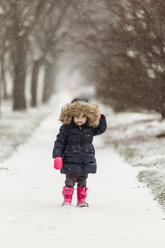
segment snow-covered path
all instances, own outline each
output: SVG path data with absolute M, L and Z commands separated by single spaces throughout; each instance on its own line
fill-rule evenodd
M 42 122 L 40 126 L 26 144 L 22 145 L 17 152 L 2 165 L 10 170 L 0 173 L 0 247 L 5 248 L 50 248 L 54 247 L 61 248 L 69 247 L 117 248 L 164 248 L 165 244 L 165 218 L 164 214 L 159 207 L 148 190 L 138 183 L 136 177 L 137 173 L 137 169 L 129 167 L 110 147 L 105 147 L 101 136 L 95 138 L 96 155 L 98 166 L 98 170 L 96 175 L 89 175 L 88 184 L 88 196 L 89 208 L 81 208 L 75 207 L 76 203 L 76 194 L 74 195 L 73 206 L 69 207 L 61 207 L 61 203 L 63 199 L 61 193 L 65 176 L 54 170 L 51 156 L 54 140 L 59 128 L 60 123 L 57 121 L 62 104 L 57 97 L 55 108 L 55 112 Z

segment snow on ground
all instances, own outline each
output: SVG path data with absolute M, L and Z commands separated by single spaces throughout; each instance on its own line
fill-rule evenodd
M 46 105 L 41 105 L 40 107 L 34 108 L 28 108 L 27 111 L 12 111 L 12 101 L 7 100 L 9 101 L 3 101 L 2 104 L 0 111 L 0 170 L 5 169 L 5 168 L 1 166 L 1 162 L 10 157 L 17 149 L 19 145 L 24 143 L 31 135 L 36 127 L 38 126 L 42 119 L 43 119 L 53 110 L 54 106 L 52 106 L 52 101 L 48 102 L 50 103 Z
M 140 113 L 133 113 L 129 112 L 121 113 L 114 113 L 107 108 L 104 109 L 109 117 L 109 129 L 107 132 L 106 143 L 113 145 L 131 166 L 135 167 L 139 167 L 139 172 L 138 177 L 140 181 L 145 183 L 147 187 L 149 187 L 154 195 L 153 198 L 155 198 L 162 206 L 165 210 L 165 154 L 165 121 L 162 121 L 160 114 L 152 112 Z
M 60 124 L 57 120 L 62 106 L 70 100 L 70 96 L 64 95 L 57 97 L 54 103 L 54 113 L 45 119 L 26 143 L 20 146 L 17 153 L 3 163 L 3 166 L 9 170 L 0 172 L 0 247 L 7 248 L 50 248 L 55 247 L 62 248 L 67 247 L 124 248 L 164 248 L 165 238 L 164 234 L 165 226 L 165 217 L 158 205 L 153 199 L 148 189 L 145 188 L 135 179 L 139 169 L 128 166 L 111 147 L 103 143 L 103 136 L 99 136 L 95 138 L 95 143 L 98 166 L 97 174 L 93 175 L 89 175 L 88 184 L 88 196 L 89 208 L 80 208 L 76 207 L 76 194 L 74 194 L 73 205 L 70 207 L 61 207 L 62 199 L 61 191 L 64 184 L 64 175 L 54 170 L 51 156 L 54 140 L 59 129 Z

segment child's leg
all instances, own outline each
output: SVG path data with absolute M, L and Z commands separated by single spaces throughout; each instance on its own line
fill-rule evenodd
M 79 175 L 77 176 L 77 180 L 78 188 L 81 187 L 86 187 L 87 182 L 88 174 L 83 174 L 85 175 Z
M 77 178 L 76 179 L 76 175 L 66 175 L 65 186 L 64 185 L 62 193 L 64 197 L 63 205 L 62 203 L 63 207 L 65 205 L 70 205 L 72 201 L 72 198 L 74 190 L 74 186 L 76 182 Z
M 66 174 L 65 187 L 71 188 L 74 188 L 75 184 L 77 180 L 77 175 L 72 175 L 68 174 L 67 176 Z
M 87 190 L 88 188 L 86 187 L 87 179 L 88 175 L 86 173 L 85 175 L 81 175 L 77 176 L 77 181 L 78 185 L 77 192 L 77 205 L 80 207 L 87 207 L 88 205 L 88 204 L 85 200 L 87 196 Z

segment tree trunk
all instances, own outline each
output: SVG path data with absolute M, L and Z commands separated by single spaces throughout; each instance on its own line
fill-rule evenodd
M 162 86 L 161 99 L 161 103 L 160 110 L 162 117 L 162 119 L 165 119 L 165 85 L 163 88 Z
M 45 71 L 44 82 L 43 93 L 42 102 L 44 103 L 48 102 L 48 101 L 50 98 L 52 94 L 53 90 L 53 70 L 52 65 L 51 65 L 47 62 L 45 67 Z
M 27 36 L 23 33 L 23 29 L 21 15 L 18 3 L 14 1 L 13 3 L 12 1 L 13 20 L 12 25 L 12 48 L 11 53 L 13 65 L 14 82 L 13 93 L 13 109 L 14 111 L 21 110 L 25 110 L 26 108 L 25 95 L 25 87 L 26 71 L 26 67 L 27 41 Z
M 31 88 L 31 105 L 32 107 L 36 107 L 37 105 L 37 90 L 38 86 L 37 84 L 39 71 L 41 62 L 40 60 L 36 61 L 35 60 L 33 67 L 32 73 Z
M 162 119 L 165 119 L 165 77 L 162 73 L 161 78 L 163 80 L 159 81 L 161 82 L 158 98 L 157 100 L 159 103 L 158 110 L 160 114 L 161 112 Z
M 23 45 L 24 41 L 24 40 L 19 37 L 18 38 L 16 44 L 14 59 L 14 79 L 13 98 L 13 110 L 15 111 L 20 110 L 24 110 L 26 109 L 25 92 L 25 85 L 26 73 L 25 66 L 26 56 Z
M 1 65 L 0 63 L 1 69 L 0 67 L 1 71 L 0 69 L 0 76 L 1 74 L 0 79 L 0 119 L 1 117 L 1 106 L 2 98 L 3 84 L 3 74 L 2 69 L 3 71 L 2 67 L 3 69 L 3 57 L 1 60 Z
M 1 70 L 1 74 L 2 88 L 2 99 L 6 100 L 10 99 L 9 98 L 7 91 L 7 84 L 5 75 L 6 71 L 5 73 L 4 60 L 4 56 L 2 59 Z
M 3 98 L 3 94 L 1 93 L 3 93 L 4 85 L 4 58 L 2 54 L 1 61 L 0 76 L 0 98 L 2 99 Z

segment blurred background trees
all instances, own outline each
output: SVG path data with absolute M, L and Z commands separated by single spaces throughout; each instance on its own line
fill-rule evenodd
M 1 35 L 1 98 L 6 98 L 7 93 L 6 90 L 6 76 L 8 71 L 10 74 L 10 88 L 12 87 L 11 96 L 13 100 L 13 110 L 26 110 L 26 82 L 28 78 L 30 81 L 30 100 L 33 107 L 37 105 L 38 79 L 41 68 L 44 72 L 44 78 L 42 88 L 42 101 L 44 102 L 48 101 L 53 91 L 54 77 L 53 73 L 55 65 L 55 61 L 57 58 L 58 50 L 57 45 L 62 37 L 64 31 L 59 32 L 62 27 L 61 23 L 69 7 L 70 1 L 58 1 L 52 0 L 44 1 L 38 0 L 34 1 L 30 0 L 0 0 Z
M 113 1 L 107 1 L 106 5 L 110 12 L 112 11 L 117 17 L 117 21 L 109 26 L 109 30 L 110 44 L 105 44 L 111 53 L 106 61 L 106 65 L 100 78 L 97 85 L 97 94 L 105 102 L 112 104 L 116 110 L 134 109 L 142 109 L 155 110 L 161 113 L 164 118 L 165 96 L 165 87 L 164 72 L 165 38 L 164 36 L 165 20 L 164 16 L 162 12 L 165 8 L 165 2 L 160 0 L 156 1 L 148 0 L 144 1 L 138 0 L 129 0 L 127 1 L 117 1 L 115 7 Z
M 70 87 L 69 76 L 77 70 L 82 76 L 81 86 L 92 85 L 95 89 L 98 98 L 118 111 L 147 109 L 160 112 L 163 118 L 165 117 L 165 57 L 165 16 L 164 16 L 165 4 L 163 0 L 123 0 L 118 1 L 110 0 L 77 1 L 73 0 L 49 0 L 45 1 L 39 0 L 0 0 L 0 95 L 2 100 L 6 99 L 10 97 L 13 102 L 13 110 L 24 110 L 29 106 L 36 107 L 39 102 L 46 103 L 57 88 L 57 76 L 65 71 L 68 71 L 68 77 L 63 87 Z

